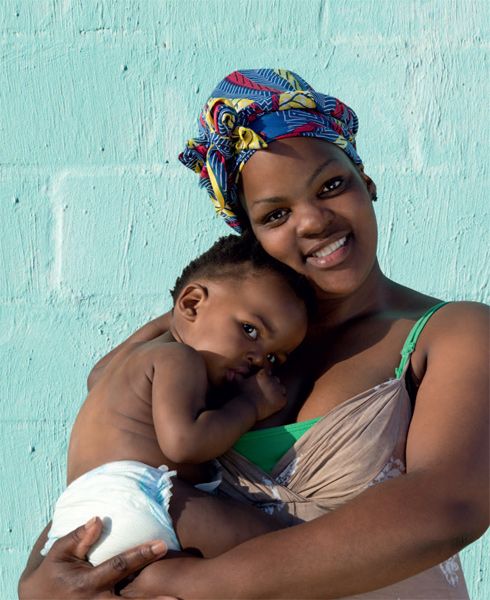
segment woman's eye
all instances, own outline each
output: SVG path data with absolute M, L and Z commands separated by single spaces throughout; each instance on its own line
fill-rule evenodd
M 324 185 L 321 191 L 321 193 L 330 192 L 335 190 L 341 185 L 343 181 L 341 177 L 337 177 L 327 181 Z
M 267 359 L 268 361 L 271 365 L 275 365 L 277 362 L 277 357 L 273 354 L 268 354 Z
M 285 209 L 279 209 L 267 214 L 267 215 L 264 220 L 264 223 L 272 223 L 281 219 L 288 213 Z
M 249 324 L 243 323 L 243 328 L 246 334 L 251 338 L 255 340 L 258 336 L 258 330 L 254 327 Z

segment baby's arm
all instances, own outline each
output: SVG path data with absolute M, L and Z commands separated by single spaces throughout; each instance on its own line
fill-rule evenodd
M 187 464 L 200 464 L 221 455 L 258 421 L 274 413 L 286 404 L 285 390 L 277 378 L 263 370 L 241 383 L 239 393 L 218 409 L 208 410 L 206 404 L 206 396 L 208 392 L 208 383 L 205 364 L 200 354 L 185 344 L 165 344 L 153 351 L 151 372 L 147 374 L 152 384 L 153 419 L 158 440 L 163 453 L 173 462 Z
M 147 374 L 152 381 L 152 403 L 154 424 L 160 447 L 167 458 L 178 465 L 202 463 L 223 453 L 258 420 L 271 414 L 283 406 L 286 401 L 283 388 L 278 379 L 262 371 L 241 383 L 239 395 L 232 398 L 219 409 L 207 410 L 206 397 L 209 388 L 205 364 L 201 355 L 191 347 L 178 343 L 159 345 L 151 344 L 145 347 L 150 351 L 152 368 Z M 187 551 L 197 551 L 205 557 L 216 556 L 254 537 L 284 528 L 285 524 L 277 519 L 243 503 L 230 501 L 200 491 L 188 484 L 175 479 L 173 484 L 170 512 L 181 546 Z

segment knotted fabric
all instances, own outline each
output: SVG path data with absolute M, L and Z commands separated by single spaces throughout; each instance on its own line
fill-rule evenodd
M 183 164 L 200 175 L 199 185 L 208 192 L 219 215 L 237 232 L 241 232 L 242 226 L 236 213 L 239 206 L 237 184 L 242 167 L 254 152 L 267 147 L 268 143 L 281 138 L 301 136 L 321 138 L 337 145 L 356 163 L 362 162 L 356 151 L 355 138 L 358 128 L 358 119 L 351 109 L 334 97 L 315 92 L 307 82 L 291 71 L 275 69 L 235 71 L 220 82 L 203 108 L 199 120 L 199 136 L 188 141 L 186 149 L 178 158 Z

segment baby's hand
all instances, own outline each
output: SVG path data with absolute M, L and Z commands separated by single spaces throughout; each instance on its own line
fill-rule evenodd
M 242 391 L 250 396 L 251 401 L 255 404 L 257 411 L 259 421 L 268 417 L 285 406 L 287 402 L 286 394 L 286 390 L 278 377 L 274 376 L 268 370 L 262 369 L 254 375 L 242 381 L 241 386 Z

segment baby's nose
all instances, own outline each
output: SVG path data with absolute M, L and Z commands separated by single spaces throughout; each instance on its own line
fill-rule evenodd
M 256 367 L 262 367 L 264 363 L 265 358 L 263 354 L 257 351 L 253 351 L 255 352 L 250 352 L 248 356 L 248 360 L 250 364 Z

